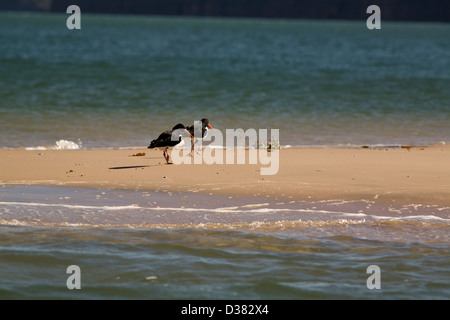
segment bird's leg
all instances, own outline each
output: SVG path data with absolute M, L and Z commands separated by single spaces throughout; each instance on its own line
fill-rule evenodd
M 169 147 L 166 147 L 166 163 L 169 164 L 173 164 L 170 160 L 170 153 L 168 151 Z
M 194 156 L 193 152 L 195 147 L 195 143 L 196 143 L 199 141 L 197 140 L 192 143 L 191 151 L 188 155 L 188 156 L 193 157 L 194 157 Z M 195 152 L 199 155 L 201 154 L 197 151 Z
M 167 164 L 173 164 L 170 160 L 170 155 L 171 154 L 167 153 Z
M 196 150 L 197 155 L 201 155 L 201 153 L 200 152 Z M 199 147 L 197 148 L 201 150 L 201 147 Z M 198 141 L 199 140 L 195 141 L 198 142 Z
M 167 164 L 169 164 L 168 148 L 169 147 L 166 147 L 163 153 L 163 155 L 165 159 Z
M 193 155 L 194 157 L 193 152 L 195 145 L 196 141 L 193 141 L 191 148 L 191 150 L 190 154 L 189 154 L 192 159 Z
M 191 139 L 191 152 L 187 155 L 190 156 L 192 159 L 193 155 L 193 152 L 195 143 L 194 139 Z

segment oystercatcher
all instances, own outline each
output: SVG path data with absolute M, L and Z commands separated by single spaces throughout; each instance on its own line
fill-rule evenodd
M 209 120 L 204 118 L 204 119 L 201 120 L 202 124 L 202 128 L 201 137 L 202 139 L 206 137 L 208 133 L 208 128 L 209 128 L 213 130 L 215 129 L 210 125 Z M 186 128 L 189 133 L 196 138 L 198 138 L 200 135 L 199 128 L 196 128 L 195 125 L 193 125 Z M 197 131 L 194 130 L 197 129 Z
M 167 149 L 174 147 L 178 147 L 183 146 L 184 142 L 182 138 L 184 136 L 192 136 L 183 124 L 178 124 L 171 129 L 173 130 L 166 131 L 160 134 L 158 138 L 152 141 L 148 147 L 149 149 L 158 148 L 165 148 L 163 154 L 167 164 L 171 164 L 170 160 L 170 156 Z M 173 134 L 178 135 L 179 140 L 172 140 Z
M 192 151 L 194 150 L 194 146 L 201 134 L 201 139 L 203 139 L 208 135 L 208 131 L 210 127 L 214 132 L 214 129 L 209 122 L 209 120 L 205 118 L 204 117 L 201 121 L 202 124 L 201 129 L 201 133 L 200 135 L 199 128 L 194 125 L 189 126 L 185 129 L 190 133 L 192 141 L 191 154 L 190 152 L 191 157 L 193 156 Z M 194 139 L 198 139 L 194 141 L 193 142 Z

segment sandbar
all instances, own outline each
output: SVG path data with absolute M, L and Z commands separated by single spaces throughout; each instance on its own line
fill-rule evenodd
M 0 185 L 27 185 L 60 186 L 139 190 L 159 190 L 228 195 L 261 196 L 301 200 L 369 200 L 375 203 L 390 205 L 419 204 L 434 205 L 444 209 L 450 207 L 450 147 L 445 144 L 421 148 L 282 148 L 279 152 L 279 169 L 276 175 L 261 175 L 262 164 L 166 164 L 161 150 L 146 149 L 82 150 L 42 150 L 4 149 L 0 150 Z

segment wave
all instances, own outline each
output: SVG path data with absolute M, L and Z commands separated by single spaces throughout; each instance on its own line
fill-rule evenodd
M 24 202 L 0 202 L 0 205 L 7 206 L 13 206 L 36 207 L 55 207 L 59 208 L 78 209 L 82 209 L 105 210 L 116 210 L 137 209 L 144 209 L 136 205 L 112 206 L 94 206 L 80 205 L 58 204 L 37 203 L 33 202 L 26 203 Z
M 42 146 L 26 147 L 25 150 L 77 150 L 82 149 L 82 143 L 79 139 L 77 143 L 72 141 L 62 139 L 55 142 L 55 145 L 51 146 Z
M 13 201 L 9 202 L 0 202 L 4 211 L 0 210 L 0 215 L 9 211 L 7 208 L 12 207 L 19 212 L 21 207 L 34 208 L 53 208 L 77 210 L 93 210 L 98 212 L 109 211 L 122 211 L 127 212 L 136 211 L 145 212 L 152 211 L 159 212 L 182 213 L 215 214 L 234 216 L 251 217 L 252 214 L 255 218 L 272 214 L 277 215 L 302 213 L 306 215 L 302 217 L 308 220 L 325 220 L 346 219 L 350 218 L 373 222 L 386 221 L 411 222 L 411 221 L 424 222 L 435 221 L 439 223 L 445 223 L 450 224 L 450 220 L 433 214 L 425 215 L 384 216 L 359 212 L 357 213 L 337 211 L 299 208 L 275 208 L 267 207 L 269 203 L 253 204 L 248 204 L 240 206 L 212 208 L 184 207 L 149 206 L 149 207 L 136 204 L 101 206 L 78 204 L 45 203 L 35 202 L 22 202 Z M 300 216 L 295 216 L 295 219 L 301 218 Z
M 291 212 L 311 212 L 328 214 L 328 213 L 359 216 L 362 214 L 356 214 L 341 212 L 322 210 L 303 209 L 281 208 L 268 208 L 250 209 L 259 206 L 264 206 L 267 204 L 260 204 L 246 205 L 238 207 L 208 208 L 196 208 L 174 207 L 145 207 L 135 204 L 119 206 L 94 206 L 73 204 L 75 205 L 67 204 L 44 203 L 30 202 L 0 202 L 0 205 L 5 206 L 41 207 L 52 207 L 74 209 L 112 210 L 137 210 L 160 211 L 166 211 L 197 212 L 226 213 L 268 213 Z

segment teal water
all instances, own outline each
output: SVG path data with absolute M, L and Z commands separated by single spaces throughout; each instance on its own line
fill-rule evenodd
M 251 128 L 280 129 L 280 144 L 285 145 L 346 146 L 377 145 L 424 145 L 450 141 L 450 24 L 383 23 L 382 30 L 368 31 L 364 22 L 184 18 L 82 15 L 82 30 L 67 30 L 65 14 L 0 13 L 0 148 L 79 147 L 88 149 L 142 147 L 162 131 L 179 122 L 187 124 L 207 116 L 216 129 Z M 5 299 L 110 299 L 448 299 L 450 295 L 449 208 L 413 204 L 402 207 L 383 208 L 367 202 L 345 204 L 338 200 L 330 203 L 292 202 L 282 199 L 234 199 L 157 191 L 150 192 L 5 186 L 0 189 L 0 298 Z M 78 265 L 81 270 L 81 290 L 69 290 L 66 286 L 68 265 Z M 369 265 L 378 265 L 381 270 L 381 290 L 369 290 L 366 285 Z
M 66 29 L 67 14 L 0 13 L 0 148 L 51 146 L 62 139 L 81 144 L 85 148 L 112 148 L 146 146 L 157 134 L 179 122 L 189 124 L 206 116 L 217 129 L 251 128 L 280 129 L 281 145 L 423 145 L 450 141 L 450 40 L 450 24 L 384 23 L 382 30 L 367 30 L 365 22 L 182 18 L 82 15 L 82 30 Z
M 0 261 L 2 276 L 0 283 L 0 298 L 5 299 L 288 299 L 446 299 L 450 297 L 448 263 L 449 256 L 448 247 L 422 243 L 398 243 L 386 241 L 365 240 L 347 236 L 331 236 L 312 239 L 304 236 L 289 237 L 220 230 L 146 230 L 102 229 L 58 229 L 15 227 L 1 227 L 0 240 L 1 244 Z M 69 290 L 65 283 L 70 276 L 66 271 L 70 265 L 78 265 L 81 271 L 81 290 Z M 368 289 L 366 283 L 369 276 L 366 269 L 373 264 L 379 265 L 381 272 L 381 289 Z
M 366 201 L 343 204 L 339 201 L 319 202 L 290 201 L 279 199 L 216 196 L 150 191 L 75 189 L 59 187 L 13 186 L 0 188 L 0 299 L 228 299 L 258 299 L 449 299 L 450 295 L 449 209 L 435 206 L 411 206 L 382 208 Z M 79 290 L 69 290 L 65 283 L 71 274 L 66 272 L 70 265 L 78 265 L 81 274 Z M 367 268 L 373 265 L 380 267 L 380 289 L 369 289 Z

